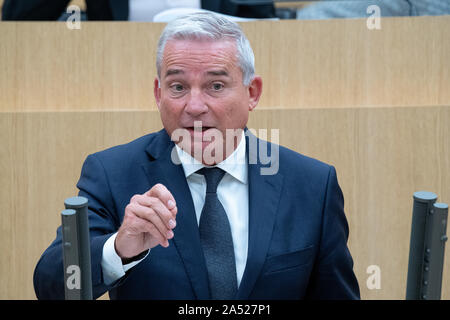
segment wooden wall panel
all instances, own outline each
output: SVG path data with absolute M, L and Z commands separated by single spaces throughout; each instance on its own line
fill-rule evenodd
M 56 227 L 61 223 L 60 213 L 64 208 L 64 199 L 77 194 L 76 183 L 79 177 L 82 163 L 88 154 L 116 144 L 128 141 L 139 135 L 146 133 L 149 128 L 158 128 L 160 121 L 155 112 L 143 114 L 134 112 L 108 113 L 83 113 L 79 112 L 63 113 L 0 113 L 0 167 L 2 171 L 0 178 L 1 191 L 0 198 L 5 213 L 0 216 L 1 233 L 0 250 L 8 258 L 0 259 L 0 299 L 30 299 L 35 298 L 32 286 L 32 276 L 34 267 L 45 247 L 49 245 L 56 235 Z
M 405 292 L 413 191 L 428 190 L 438 193 L 442 202 L 450 203 L 450 90 L 450 43 L 447 38 L 450 28 L 450 17 L 382 18 L 382 30 L 368 31 L 364 19 L 313 21 L 252 22 L 242 24 L 255 50 L 257 71 L 264 79 L 264 92 L 259 106 L 251 115 L 249 128 L 280 128 L 280 142 L 288 147 L 336 166 L 339 180 L 345 196 L 350 232 L 349 244 L 355 261 L 355 270 L 361 286 L 362 297 L 368 299 L 404 299 Z M 6 258 L 0 260 L 0 299 L 34 299 L 32 272 L 41 253 L 53 239 L 65 198 L 74 195 L 82 163 L 87 154 L 130 140 L 161 127 L 152 92 L 152 84 L 155 74 L 155 45 L 163 24 L 115 22 L 82 23 L 82 30 L 68 30 L 63 23 L 28 23 L 0 22 L 0 33 L 0 199 L 5 212 L 0 217 L 0 250 Z M 378 265 L 382 271 L 381 290 L 370 290 L 365 286 L 368 265 Z M 445 259 L 443 298 L 450 299 L 449 259 Z
M 450 107 L 418 107 L 416 108 L 379 108 L 363 109 L 353 108 L 338 110 L 329 109 L 315 110 L 277 110 L 255 113 L 251 121 L 256 126 L 272 128 L 280 128 L 280 143 L 306 155 L 320 159 L 336 167 L 339 181 L 345 197 L 345 207 L 350 228 L 349 244 L 355 261 L 355 270 L 359 280 L 362 297 L 366 299 L 405 299 L 406 283 L 412 213 L 412 195 L 415 191 L 426 190 L 437 193 L 441 202 L 450 203 L 450 132 L 448 124 L 450 117 Z M 366 285 L 367 277 L 366 270 L 369 265 L 378 265 L 381 270 L 381 290 L 369 290 Z M 443 299 L 450 299 L 450 264 L 446 258 L 443 287 Z M 447 245 L 446 253 L 450 252 Z
M 248 127 L 258 129 L 279 129 L 281 144 L 334 165 L 345 197 L 345 207 L 350 229 L 349 244 L 354 260 L 363 299 L 405 299 L 413 191 L 424 190 L 436 192 L 442 202 L 450 203 L 450 130 L 448 124 L 450 117 L 450 107 L 429 107 L 310 109 L 256 109 L 251 115 Z M 31 276 L 39 256 L 55 237 L 64 199 L 75 194 L 82 163 L 88 154 L 117 144 L 124 143 L 147 133 L 161 129 L 158 111 L 134 111 L 102 112 L 46 112 L 0 113 L 0 168 L 1 202 L 4 210 L 0 218 L 1 237 L 0 250 L 5 258 L 0 260 L 0 299 L 35 299 Z M 369 290 L 365 284 L 368 276 L 366 272 L 368 265 L 378 265 L 381 269 L 381 290 Z M 450 259 L 445 259 L 443 298 L 450 299 Z
M 259 108 L 308 108 L 319 107 L 448 105 L 450 101 L 450 91 L 445 89 L 450 87 L 450 43 L 447 38 L 450 31 L 450 16 L 436 17 L 388 18 L 381 19 L 382 30 L 368 30 L 365 19 L 339 19 L 316 21 L 262 21 L 242 23 L 243 28 L 254 47 L 257 72 L 264 77 L 264 89 Z M 154 67 L 156 43 L 164 24 L 118 22 L 86 22 L 81 24 L 81 30 L 69 30 L 64 23 L 51 22 L 41 23 L 26 23 L 2 22 L 0 28 L 0 111 L 65 110 L 156 110 L 152 90 L 155 73 Z

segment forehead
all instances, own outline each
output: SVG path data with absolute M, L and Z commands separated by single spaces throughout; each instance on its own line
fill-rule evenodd
M 235 41 L 231 40 L 179 40 L 174 39 L 167 41 L 164 50 L 162 62 L 162 68 L 165 69 L 176 66 L 190 68 L 188 67 L 201 68 L 216 67 L 233 68 L 238 66 L 237 59 L 237 50 Z

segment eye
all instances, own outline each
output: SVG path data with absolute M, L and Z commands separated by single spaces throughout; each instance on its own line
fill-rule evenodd
M 224 87 L 224 85 L 223 84 L 219 82 L 216 82 L 212 84 L 211 88 L 215 91 L 221 91 Z
M 181 84 L 174 84 L 170 86 L 171 90 L 178 93 L 183 91 L 184 89 L 183 85 Z

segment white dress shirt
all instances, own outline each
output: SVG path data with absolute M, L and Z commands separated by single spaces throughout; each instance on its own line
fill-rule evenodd
M 200 0 L 158 0 L 154 1 L 144 0 L 129 0 L 129 21 L 152 22 L 155 15 L 163 11 L 175 8 L 200 8 Z
M 239 144 L 235 151 L 227 158 L 216 166 L 220 168 L 226 172 L 218 186 L 217 191 L 218 198 L 222 204 L 226 212 L 230 224 L 233 241 L 236 264 L 237 282 L 239 287 L 247 261 L 248 243 L 249 199 L 248 198 L 248 171 L 246 157 L 246 146 L 245 135 L 242 131 L 242 136 Z M 204 176 L 196 173 L 194 173 L 205 166 L 176 145 L 177 154 L 182 165 L 193 200 L 197 222 L 199 224 L 202 209 L 204 204 L 206 191 L 206 182 Z M 114 242 L 117 232 L 107 240 L 103 248 L 102 262 L 101 262 L 105 284 L 110 284 L 124 276 L 126 271 L 133 267 L 143 260 L 135 261 L 127 265 L 123 265 L 121 259 L 117 254 L 114 247 Z M 176 239 L 176 227 L 174 230 L 174 236 Z M 184 214 L 180 212 L 177 214 Z

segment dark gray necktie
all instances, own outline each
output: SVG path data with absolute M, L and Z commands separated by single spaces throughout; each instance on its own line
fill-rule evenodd
M 217 187 L 225 173 L 222 169 L 216 167 L 212 168 L 203 168 L 197 172 L 205 176 L 207 187 L 204 206 L 202 210 L 199 225 L 200 237 L 208 271 L 209 284 L 212 299 L 233 299 L 237 291 L 237 281 L 234 250 L 230 225 L 225 211 L 217 196 Z

